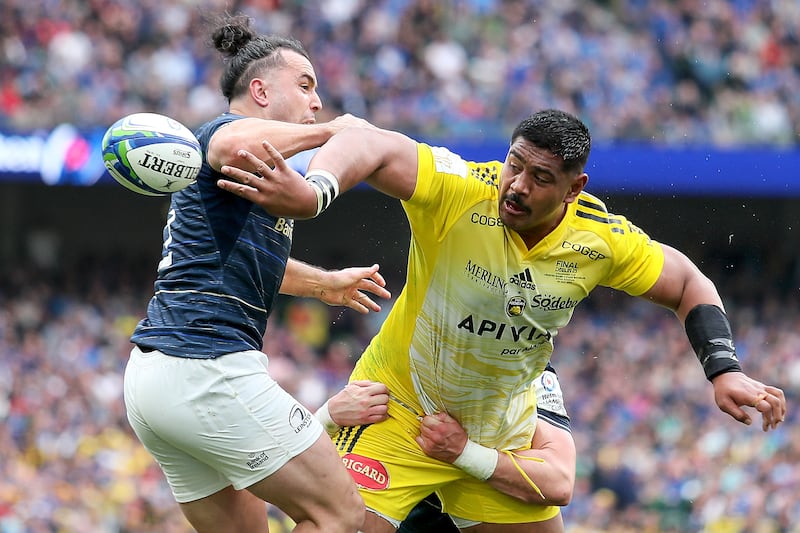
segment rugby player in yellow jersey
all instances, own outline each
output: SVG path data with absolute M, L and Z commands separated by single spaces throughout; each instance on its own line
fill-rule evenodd
M 350 379 L 385 382 L 392 394 L 387 420 L 378 424 L 342 429 L 334 439 L 361 492 L 369 511 L 363 530 L 369 533 L 391 533 L 417 502 L 435 490 L 447 512 L 470 532 L 536 532 L 564 531 L 558 506 L 535 506 L 495 490 L 486 481 L 498 469 L 518 461 L 514 451 L 529 448 L 536 424 L 535 396 L 530 385 L 550 360 L 557 331 L 570 321 L 574 307 L 598 285 L 608 286 L 672 309 L 683 326 L 713 388 L 717 407 L 747 425 L 752 421 L 744 406 L 761 412 L 764 430 L 777 427 L 787 413 L 783 391 L 748 377 L 738 364 L 729 323 L 716 287 L 683 253 L 654 241 L 625 218 L 608 212 L 603 202 L 583 190 L 589 178 L 584 171 L 591 145 L 589 131 L 579 119 L 559 110 L 544 110 L 529 116 L 514 129 L 505 162 L 471 163 L 443 148 L 430 147 L 396 132 L 355 128 L 338 133 L 312 159 L 304 182 L 265 141 L 274 169 L 264 162 L 255 167 L 262 177 L 227 166 L 221 170 L 236 181 L 222 180 L 217 185 L 252 201 L 278 216 L 315 217 L 341 192 L 362 181 L 402 201 L 412 231 L 406 285 L 380 330 L 359 360 Z M 442 412 L 457 420 L 469 437 L 458 456 L 422 449 L 418 440 L 423 427 L 438 423 Z M 258 164 L 253 155 L 241 151 L 244 167 Z
M 576 473 L 576 450 L 560 385 L 554 369 L 548 364 L 547 368 L 534 382 L 537 400 L 537 426 L 530 449 L 518 451 L 519 455 L 530 458 L 517 463 L 522 470 L 518 472 L 515 465 L 508 464 L 508 469 L 497 468 L 487 482 L 499 491 L 532 503 L 565 506 L 572 498 Z M 386 419 L 389 392 L 384 384 L 365 381 L 353 381 L 324 404 L 315 414 L 332 437 L 343 426 L 353 426 L 375 423 Z M 441 511 L 441 505 L 435 494 L 431 494 L 413 509 L 399 527 L 398 533 L 450 533 L 458 531 L 452 519 Z M 443 415 L 435 424 L 426 426 L 421 434 L 423 450 L 435 450 L 457 455 L 464 448 L 467 436 L 462 427 L 451 417 Z M 542 494 L 532 491 L 528 479 L 534 482 Z

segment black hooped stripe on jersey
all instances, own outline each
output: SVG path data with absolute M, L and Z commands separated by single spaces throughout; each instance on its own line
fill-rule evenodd
M 339 432 L 334 442 L 337 450 L 346 452 L 347 453 L 351 453 L 362 433 L 370 424 L 365 425 L 355 426 L 342 428 Z
M 609 224 L 613 222 L 609 218 L 604 216 L 600 216 L 595 214 L 579 210 L 576 210 L 576 216 L 594 221 L 605 224 Z
M 581 197 L 578 201 L 578 205 L 599 211 L 608 214 L 606 207 L 601 203 L 592 202 L 587 200 Z
M 625 231 L 622 220 L 618 218 L 613 218 L 605 216 L 601 216 L 578 209 L 576 209 L 575 216 L 594 221 L 598 223 L 616 225 L 610 229 L 612 232 L 624 234 Z
M 353 426 L 349 426 L 345 427 L 342 427 L 334 439 L 334 443 L 337 449 L 341 451 L 343 446 L 347 442 L 350 435 L 353 432 L 354 428 Z

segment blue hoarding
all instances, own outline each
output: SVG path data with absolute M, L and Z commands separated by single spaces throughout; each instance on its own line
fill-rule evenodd
M 661 147 L 637 144 L 595 145 L 587 169 L 590 179 L 587 189 L 595 193 L 660 195 L 800 197 L 800 179 L 796 175 L 800 165 L 800 149 L 754 148 L 724 149 L 704 147 L 686 148 Z M 104 130 L 83 131 L 64 123 L 53 130 L 25 134 L 0 131 L 0 182 L 24 182 L 54 185 L 94 185 L 115 184 L 103 166 L 100 144 Z M 467 159 L 482 161 L 504 158 L 508 147 L 507 140 L 457 141 L 428 140 L 431 144 L 444 145 Z

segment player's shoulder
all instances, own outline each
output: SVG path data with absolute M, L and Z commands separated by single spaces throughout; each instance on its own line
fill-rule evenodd
M 195 135 L 202 144 L 206 144 L 210 138 L 219 128 L 237 120 L 247 118 L 243 116 L 227 112 L 219 115 L 213 118 L 199 126 L 194 133 Z
M 419 143 L 419 151 L 422 156 L 430 159 L 432 171 L 436 174 L 454 176 L 468 181 L 475 180 L 484 185 L 498 189 L 500 177 L 503 162 L 497 161 L 477 162 L 468 160 L 448 148 L 441 146 L 433 146 L 423 143 Z
M 586 191 L 582 191 L 574 203 L 571 212 L 572 225 L 575 229 L 592 233 L 608 242 L 622 240 L 632 236 L 637 237 L 644 235 L 643 231 L 629 220 L 626 216 L 611 212 L 602 200 Z

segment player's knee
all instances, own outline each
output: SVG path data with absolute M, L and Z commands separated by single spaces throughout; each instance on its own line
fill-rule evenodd
M 325 529 L 325 531 L 338 531 L 350 533 L 360 531 L 363 526 L 366 515 L 366 510 L 364 502 L 357 490 L 353 490 L 344 495 L 338 502 L 334 510 L 335 516 L 333 522 L 339 525 L 340 529 L 335 529 L 330 528 L 330 522 Z

